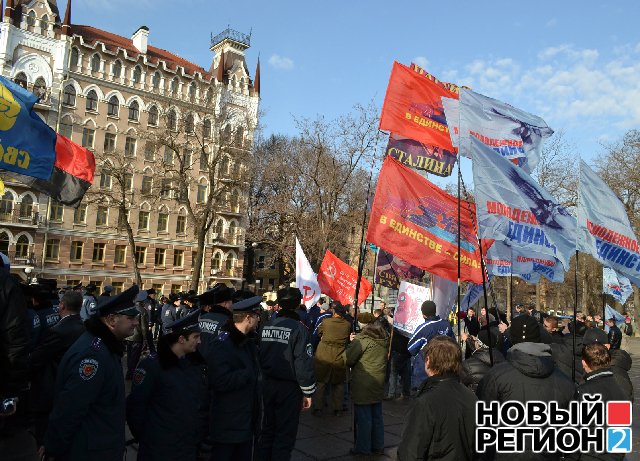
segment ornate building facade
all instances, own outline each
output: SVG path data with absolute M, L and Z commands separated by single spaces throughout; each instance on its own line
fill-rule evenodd
M 91 26 L 71 24 L 71 0 L 62 19 L 55 0 L 8 1 L 0 25 L 0 72 L 41 97 L 35 109 L 52 128 L 97 154 L 96 177 L 86 199 L 77 209 L 66 207 L 16 182 L 5 182 L 6 192 L 0 203 L 0 250 L 10 257 L 13 272 L 24 279 L 33 277 L 54 278 L 61 284 L 93 283 L 101 287 L 112 284 L 116 292 L 133 282 L 133 255 L 145 288 L 153 287 L 165 294 L 190 288 L 195 271 L 200 271 L 200 290 L 217 282 L 241 285 L 247 189 L 243 174 L 247 167 L 244 154 L 251 148 L 259 101 L 259 63 L 252 80 L 243 54 L 250 45 L 250 36 L 228 29 L 211 39 L 212 62 L 208 70 L 177 55 L 149 44 L 149 28 L 142 26 L 130 37 L 123 37 Z M 193 158 L 190 149 L 211 156 L 220 142 L 216 135 L 216 115 L 223 106 L 233 107 L 236 116 L 224 127 L 235 139 L 216 165 L 215 175 L 206 173 L 212 166 L 201 160 L 188 163 L 193 184 L 172 187 L 167 165 L 174 165 L 173 151 L 151 140 L 163 136 L 184 143 L 184 160 Z M 195 255 L 198 248 L 194 223 L 190 221 L 190 204 L 202 204 L 213 181 L 229 185 L 216 209 L 204 246 L 203 265 L 194 268 Z M 109 198 L 115 186 L 112 169 L 124 159 L 130 172 L 124 176 L 128 188 L 138 191 L 127 204 L 127 216 L 135 241 L 134 247 L 123 230 L 121 211 Z

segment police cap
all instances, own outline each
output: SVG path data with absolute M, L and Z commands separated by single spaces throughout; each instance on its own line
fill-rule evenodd
M 233 312 L 241 312 L 260 311 L 261 309 L 262 296 L 254 296 L 239 301 L 233 304 L 232 307 Z
M 97 309 L 100 316 L 106 316 L 110 314 L 120 314 L 130 316 L 137 316 L 139 312 L 135 305 L 136 298 L 139 292 L 139 286 L 134 285 L 117 296 L 112 297 L 98 306 Z
M 205 292 L 194 298 L 199 301 L 201 306 L 210 306 L 233 300 L 234 290 L 221 283 L 213 287 L 212 289 Z
M 200 309 L 195 309 L 184 317 L 178 319 L 173 322 L 165 327 L 163 331 L 167 334 L 174 333 L 184 333 L 186 334 L 196 332 L 200 332 L 199 321 Z
M 299 289 L 291 287 L 282 288 L 277 291 L 277 302 L 282 308 L 289 309 L 294 309 L 298 308 L 302 300 L 302 295 Z

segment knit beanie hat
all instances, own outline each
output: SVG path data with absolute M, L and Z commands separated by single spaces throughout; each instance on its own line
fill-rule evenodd
M 524 314 L 514 318 L 512 320 L 510 328 L 510 336 L 511 342 L 513 345 L 524 342 L 533 342 L 537 343 L 541 341 L 540 325 L 536 319 L 529 315 Z

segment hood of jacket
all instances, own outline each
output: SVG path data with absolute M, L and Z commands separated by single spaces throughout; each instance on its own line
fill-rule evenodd
M 535 378 L 545 378 L 549 376 L 553 373 L 555 367 L 550 345 L 541 343 L 524 342 L 515 345 L 508 351 L 507 358 L 508 362 L 521 373 L 527 376 Z
M 632 362 L 631 356 L 624 350 L 620 349 L 610 350 L 611 362 L 611 366 L 623 369 L 628 372 L 631 368 Z
M 373 322 L 373 323 L 367 325 L 361 330 L 361 335 L 368 337 L 374 340 L 380 340 L 384 342 L 388 340 L 390 336 L 386 329 L 384 327 L 382 323 Z

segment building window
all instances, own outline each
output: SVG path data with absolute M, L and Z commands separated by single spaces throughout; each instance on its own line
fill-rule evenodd
M 72 107 L 75 106 L 76 102 L 76 91 L 73 85 L 68 85 L 64 88 L 63 97 L 63 105 Z
M 104 144 L 104 152 L 114 152 L 116 147 L 116 134 L 112 133 L 105 133 Z
M 168 112 L 167 117 L 167 125 L 170 130 L 176 130 L 177 126 L 177 118 L 176 113 L 173 109 Z
M 124 245 L 116 245 L 115 247 L 114 264 L 125 264 L 126 252 L 127 247 Z
M 139 265 L 144 265 L 146 262 L 146 247 L 136 246 L 135 249 L 135 256 L 136 264 Z
M 220 270 L 222 265 L 222 257 L 220 253 L 215 253 L 212 260 L 212 269 L 216 270 Z
M 29 255 L 29 240 L 26 235 L 22 235 L 17 239 L 16 246 L 16 257 L 26 259 Z
M 86 215 L 87 205 L 85 204 L 80 204 L 74 211 L 74 224 L 85 224 L 86 222 Z
M 186 216 L 182 215 L 178 215 L 177 217 L 176 228 L 176 233 L 179 234 L 184 234 L 186 229 Z
M 95 130 L 90 128 L 83 128 L 82 145 L 84 147 L 93 150 L 94 146 L 94 142 Z
M 178 284 L 172 284 L 171 287 L 171 292 L 172 294 L 179 293 L 182 291 L 182 286 Z
M 126 137 L 125 146 L 125 157 L 135 157 L 136 151 L 136 139 L 132 137 Z
M 96 219 L 96 226 L 106 226 L 108 222 L 108 208 L 105 206 L 98 206 L 97 208 Z
M 105 243 L 94 243 L 93 253 L 92 258 L 92 262 L 104 262 L 105 249 L 106 245 Z
M 61 122 L 59 130 L 59 133 L 63 136 L 69 139 L 72 139 L 73 125 L 70 119 L 68 118 L 64 118 Z
M 141 68 L 138 66 L 136 66 L 133 71 L 133 75 L 132 77 L 133 83 L 135 83 L 136 84 L 141 82 Z
M 91 71 L 96 72 L 100 71 L 101 58 L 98 54 L 94 54 L 92 57 L 91 62 Z
M 171 92 L 175 94 L 178 90 L 178 80 L 179 79 L 175 78 L 171 81 Z
M 196 200 L 197 198 L 197 203 L 204 203 L 206 199 L 207 195 L 207 185 L 205 184 L 199 184 L 197 190 L 197 195 Z
M 48 239 L 46 244 L 45 251 L 45 259 L 50 260 L 59 260 L 60 239 Z
M 161 76 L 159 72 L 155 72 L 152 77 L 152 85 L 153 89 L 159 89 L 160 85 Z
M 27 89 L 28 84 L 26 75 L 24 73 L 20 72 L 15 76 L 14 81 L 16 83 L 25 89 Z
M 224 224 L 222 219 L 219 219 L 216 224 L 214 231 L 218 238 L 221 238 L 223 235 L 224 228 Z
M 97 111 L 98 105 L 98 97 L 96 91 L 92 90 L 88 92 L 86 99 L 86 110 L 89 111 Z
M 206 138 L 211 138 L 212 129 L 212 125 L 211 120 L 207 119 L 203 121 L 203 136 Z
M 49 219 L 52 221 L 58 221 L 58 222 L 62 221 L 63 217 L 63 213 L 64 207 L 60 202 L 51 200 L 51 204 L 50 207 Z
M 234 270 L 235 266 L 235 258 L 233 255 L 229 255 L 226 260 L 226 270 L 230 273 Z
M 156 291 L 157 296 L 157 299 L 160 299 L 161 296 L 163 291 L 164 285 L 162 284 L 152 284 L 152 288 Z
M 188 148 L 183 151 L 183 168 L 185 169 L 189 169 L 192 165 L 193 155 L 193 151 L 189 148 Z
M 39 101 L 43 101 L 45 99 L 47 91 L 46 84 L 43 78 L 42 77 L 38 77 L 35 82 L 34 85 L 33 90 L 33 94 L 37 96 Z
M 150 141 L 147 141 L 145 145 L 144 160 L 150 161 L 154 161 L 155 159 L 155 155 L 156 147 L 154 143 Z
M 122 65 L 120 61 L 118 60 L 117 60 L 113 63 L 112 68 L 113 75 L 116 79 L 117 78 L 121 77 L 122 69 Z
M 100 188 L 105 189 L 111 189 L 112 187 L 112 177 L 109 170 L 103 170 L 102 172 L 101 170 L 100 181 Z
M 166 213 L 161 212 L 158 214 L 157 231 L 160 232 L 166 232 L 168 228 L 168 221 L 169 215 Z
M 141 230 L 148 230 L 149 226 L 149 220 L 150 212 L 148 211 L 141 210 L 140 212 L 139 210 L 138 225 L 138 229 Z
M 171 194 L 172 187 L 172 183 L 170 179 L 163 179 L 162 181 L 160 194 L 162 198 L 170 198 Z
M 109 99 L 108 104 L 108 115 L 110 116 L 117 117 L 119 112 L 119 102 L 118 98 L 114 95 Z
M 158 110 L 156 106 L 152 106 L 149 110 L 148 121 L 148 125 L 153 126 L 157 126 L 158 124 Z
M 188 133 L 193 133 L 194 129 L 194 118 L 193 114 L 188 114 L 186 118 L 185 119 L 185 132 Z
M 112 282 L 112 296 L 114 296 L 122 293 L 124 288 L 124 282 Z
M 70 260 L 73 261 L 78 262 L 82 261 L 83 253 L 83 242 L 81 241 L 72 241 L 71 243 Z
M 188 95 L 190 100 L 192 101 L 195 99 L 196 95 L 196 86 L 194 82 L 192 82 L 189 86 Z
M 239 212 L 239 208 L 240 200 L 237 190 L 234 190 L 231 195 L 230 203 L 231 209 L 232 211 L 237 213 Z
M 13 212 L 14 200 L 12 193 L 6 191 L 0 201 L 0 214 L 4 216 L 2 216 L 3 220 L 11 221 L 11 216 Z
M 132 191 L 133 189 L 133 174 L 131 173 L 125 173 L 124 176 L 124 182 L 125 190 L 128 191 Z
M 208 153 L 201 149 L 199 167 L 201 171 L 207 171 L 209 167 L 209 158 Z
M 138 121 L 139 119 L 139 105 L 137 101 L 132 101 L 129 107 L 129 112 L 128 119 L 132 121 Z
M 173 151 L 170 147 L 165 147 L 164 152 L 163 162 L 168 165 L 172 165 L 173 163 Z
M 31 10 L 27 15 L 27 26 L 31 27 L 35 26 L 35 11 Z
M 151 194 L 152 190 L 152 188 L 153 178 L 150 176 L 146 176 L 146 175 L 142 177 L 141 192 L 143 194 Z
M 154 265 L 157 267 L 164 267 L 165 265 L 166 254 L 166 250 L 162 248 L 156 248 L 155 250 L 154 261 Z
M 77 66 L 79 63 L 79 53 L 78 49 L 74 47 L 71 51 L 71 66 Z
M 20 218 L 32 218 L 34 210 L 33 203 L 33 198 L 29 195 L 25 195 L 22 199 L 20 205 Z
M 183 267 L 184 259 L 184 251 L 182 250 L 174 250 L 173 265 L 175 267 Z

